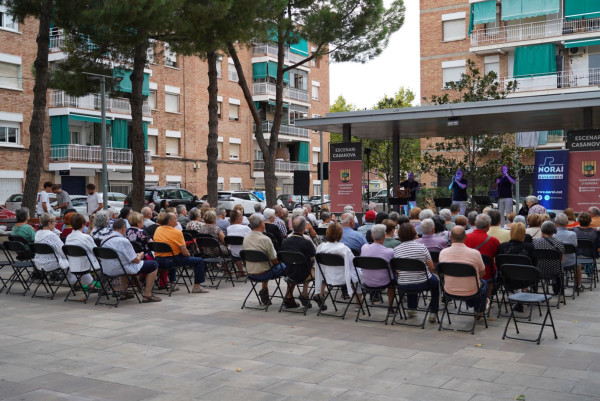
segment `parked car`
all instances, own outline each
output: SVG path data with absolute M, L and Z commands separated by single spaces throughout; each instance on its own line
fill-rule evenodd
M 176 187 L 153 187 L 149 188 L 145 188 L 144 202 L 145 206 L 152 202 L 156 205 L 157 211 L 162 200 L 167 200 L 169 203 L 169 207 L 176 207 L 182 204 L 186 206 L 187 210 L 190 210 L 195 207 L 200 207 L 204 202 L 195 195 L 184 189 Z M 124 206 L 131 206 L 131 197 L 132 193 L 130 192 L 126 197 L 124 201 Z
M 252 191 L 218 191 L 218 207 L 224 207 L 228 215 L 236 204 L 242 204 L 244 208 L 244 214 L 249 215 L 255 212 L 254 206 L 259 203 L 264 209 L 266 206 L 266 202 L 260 200 Z M 207 195 L 203 195 L 202 199 L 204 202 L 207 198 Z
M 5 205 L 6 209 L 14 212 L 21 208 L 23 195 L 22 193 L 18 194 L 13 194 L 6 200 Z M 47 193 L 50 201 L 50 205 L 53 207 L 56 205 L 56 194 L 52 193 Z M 50 211 L 52 214 L 58 217 L 60 216 L 60 210 L 55 210 L 52 208 Z M 35 210 L 30 211 L 30 215 L 35 218 Z
M 6 209 L 5 207 L 1 206 L 0 207 L 0 226 L 6 226 L 6 231 L 10 231 L 16 222 L 16 216 L 14 211 Z
M 329 195 L 323 195 L 323 199 L 322 200 L 321 195 L 314 195 L 309 198 L 307 203 L 311 204 L 311 209 L 314 213 L 315 212 L 320 210 L 322 204 L 329 204 L 330 200 Z
M 296 206 L 300 205 L 300 206 L 304 203 L 308 203 L 309 198 L 308 196 L 304 196 L 288 194 L 282 194 L 277 197 L 277 203 L 282 206 L 287 208 L 291 212 Z
M 124 202 L 127 196 L 125 194 L 116 192 L 108 192 L 108 203 L 109 207 L 116 209 L 117 211 L 121 211 L 119 210 L 124 207 Z
M 80 214 L 87 215 L 87 203 L 86 205 L 87 195 L 70 195 L 71 201 L 75 210 Z M 123 202 L 125 198 L 124 194 L 113 192 L 108 192 L 109 197 L 108 206 L 118 211 L 123 207 Z M 13 194 L 6 200 L 6 209 L 15 211 L 21 207 L 23 194 Z M 56 206 L 56 194 L 52 193 L 48 193 L 50 204 L 52 207 Z M 51 209 L 50 212 L 59 218 L 60 215 L 60 210 Z

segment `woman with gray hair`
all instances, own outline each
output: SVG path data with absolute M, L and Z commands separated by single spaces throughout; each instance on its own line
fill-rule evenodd
M 201 212 L 198 208 L 192 208 L 190 211 L 188 216 L 190 220 L 187 225 L 186 228 L 188 230 L 194 230 L 199 232 L 201 227 L 205 224 L 201 217 L 202 217 Z
M 35 235 L 35 243 L 44 244 L 48 245 L 53 248 L 56 256 L 49 254 L 35 254 L 34 261 L 36 268 L 47 272 L 59 269 L 65 271 L 68 280 L 70 284 L 74 284 L 76 281 L 76 277 L 68 271 L 69 263 L 67 258 L 62 249 L 63 243 L 57 234 L 53 232 L 56 224 L 56 217 L 49 213 L 43 213 L 40 218 L 40 222 L 42 227 Z
M 112 230 L 109 228 L 110 220 L 110 215 L 109 211 L 105 210 L 101 210 L 95 214 L 94 227 L 90 235 L 95 239 L 103 240 L 112 234 Z
M 544 214 L 547 212 L 545 207 L 539 204 L 538 202 L 538 198 L 535 196 L 530 195 L 526 197 L 525 201 L 527 208 L 527 214 L 528 216 L 534 214 Z
M 560 252 L 562 258 L 558 261 L 547 259 L 541 259 L 537 261 L 536 266 L 540 271 L 543 278 L 547 278 L 554 277 L 553 286 L 553 290 L 554 294 L 558 294 L 563 290 L 562 285 L 562 264 L 564 257 L 565 249 L 563 243 L 554 237 L 557 232 L 555 224 L 550 221 L 546 221 L 541 226 L 541 238 L 534 238 L 533 243 L 534 249 L 543 251 L 548 250 L 554 250 Z
M 434 216 L 434 212 L 430 209 L 426 208 L 427 209 L 423 209 L 419 214 L 419 219 L 422 221 L 429 218 L 430 219 Z

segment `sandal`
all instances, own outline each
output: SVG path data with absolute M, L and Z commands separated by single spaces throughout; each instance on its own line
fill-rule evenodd
M 142 301 L 142 303 L 159 302 L 162 300 L 161 298 L 153 295 L 149 296 L 143 296 Z
M 134 295 L 131 293 L 125 292 L 127 293 L 123 293 L 120 298 L 121 301 L 128 300 L 134 298 Z

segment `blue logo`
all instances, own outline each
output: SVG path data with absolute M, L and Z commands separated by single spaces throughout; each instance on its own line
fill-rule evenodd
M 548 201 L 550 198 L 550 196 L 549 195 L 545 195 L 544 198 L 544 200 Z

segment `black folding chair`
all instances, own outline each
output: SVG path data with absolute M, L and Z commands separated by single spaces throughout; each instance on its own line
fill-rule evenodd
M 103 276 L 108 279 L 106 285 L 103 285 L 99 293 L 95 304 L 112 305 L 116 308 L 119 304 L 123 295 L 130 289 L 140 304 L 141 301 L 133 275 L 129 275 L 126 271 L 116 251 L 112 249 L 104 247 L 96 247 L 93 250 L 95 256 L 99 262 Z M 125 276 L 127 280 L 127 286 L 123 293 L 120 288 L 118 289 L 114 289 L 113 280 L 118 278 L 123 279 Z M 111 263 L 115 266 L 118 266 L 116 273 L 108 273 L 107 264 Z M 111 295 L 115 298 L 115 303 L 105 302 L 100 302 L 103 295 L 106 295 L 109 300 Z
M 420 324 L 413 324 L 401 322 L 397 324 L 424 328 L 428 316 L 431 311 L 432 302 L 439 302 L 439 299 L 433 300 L 431 296 L 427 304 L 425 295 L 433 285 L 437 285 L 436 283 L 432 283 L 427 273 L 428 267 L 420 260 L 404 258 L 394 258 L 390 261 L 393 270 L 397 273 L 400 282 L 402 276 L 409 276 L 416 282 L 427 282 L 429 288 L 421 290 L 415 290 L 411 291 L 405 290 L 398 286 L 400 313 L 404 320 L 408 320 L 406 309 L 403 302 L 404 296 L 413 295 L 418 297 L 422 296 L 425 303 L 425 307 L 417 307 L 417 310 L 426 312 Z M 435 314 L 438 323 L 440 321 L 438 313 Z M 395 316 L 392 324 L 396 324 Z
M 175 269 L 177 276 L 175 283 L 170 283 L 168 291 L 165 293 L 156 291 L 156 293 L 167 294 L 170 298 L 175 288 L 183 278 L 183 283 L 190 294 L 190 288 L 185 278 L 190 278 L 190 275 L 187 271 L 184 266 L 175 264 L 173 259 L 175 255 L 172 250 L 171 246 L 169 244 L 161 242 L 152 242 L 148 244 L 152 252 L 159 253 L 168 254 L 171 256 L 163 257 L 155 257 L 155 259 L 159 264 L 158 271 L 170 271 Z M 158 281 L 158 274 L 157 279 Z
M 511 309 L 511 313 L 505 327 L 502 339 L 509 338 L 524 341 L 536 342 L 540 344 L 542 334 L 548 318 L 550 318 L 550 325 L 553 329 L 555 340 L 557 336 L 551 313 L 549 302 L 552 296 L 546 293 L 546 285 L 542 285 L 542 293 L 523 292 L 509 295 L 508 298 Z M 505 264 L 501 267 L 503 280 L 505 281 L 507 287 L 514 286 L 510 281 L 527 282 L 534 286 L 542 277 L 539 270 L 535 267 L 526 265 L 509 264 Z M 542 303 L 546 303 L 546 313 L 542 323 L 522 320 L 517 320 L 514 314 L 514 308 L 513 303 L 518 303 L 528 305 L 538 305 L 539 308 Z M 519 334 L 519 329 L 517 323 L 540 325 L 541 327 L 538 337 L 535 339 L 530 339 L 507 336 L 507 330 L 511 320 L 514 322 L 516 333 Z
M 238 262 L 242 262 L 241 257 L 233 255 L 233 252 L 231 252 L 231 246 L 243 246 L 244 237 L 236 236 L 225 236 L 225 244 L 229 247 L 231 256 L 230 256 L 232 261 L 234 265 Z M 236 264 L 235 275 L 237 281 L 241 281 L 245 283 L 247 280 L 247 271 L 245 276 L 243 276 L 243 280 L 240 280 L 240 276 L 238 274 L 237 266 Z M 244 266 L 244 264 L 241 265 Z
M 48 298 L 53 300 L 56 294 L 66 277 L 65 273 L 59 264 L 59 259 L 53 247 L 48 244 L 42 243 L 31 243 L 31 248 L 36 255 L 51 255 L 56 264 L 56 268 L 47 271 L 39 268 L 33 263 L 34 272 L 35 270 L 39 277 L 39 282 L 33 291 L 32 298 L 36 297 L 41 298 Z M 51 273 L 58 274 L 58 282 L 54 287 L 50 279 Z M 46 295 L 36 295 L 40 286 L 43 286 L 46 291 Z
M 327 227 L 323 227 L 319 228 L 317 227 L 315 230 L 317 235 L 323 237 L 323 240 L 326 241 L 325 235 L 326 236 Z
M 278 254 L 278 259 L 286 265 L 285 273 L 287 284 L 294 284 L 298 291 L 300 297 L 302 294 L 301 288 L 305 285 L 309 285 L 308 293 L 306 303 L 299 310 L 293 309 L 284 309 L 284 303 L 283 301 L 280 307 L 279 312 L 283 311 L 295 313 L 302 313 L 306 315 L 308 309 L 312 307 L 310 300 L 314 291 L 314 285 L 311 290 L 310 285 L 306 282 L 310 282 L 314 283 L 314 278 L 312 272 L 312 268 L 303 254 L 298 252 L 280 251 Z
M 556 305 L 558 310 L 560 307 L 560 299 L 562 295 L 564 305 L 566 305 L 566 298 L 564 294 L 563 280 L 562 279 L 564 275 L 562 268 L 562 254 L 560 251 L 553 249 L 536 249 L 534 252 L 534 257 L 536 260 L 536 266 L 540 272 L 540 281 L 544 287 L 552 285 L 554 290 L 558 289 L 558 301 Z M 557 289 L 554 284 L 557 280 L 560 284 Z
M 206 272 L 211 283 L 211 287 L 218 289 L 224 277 L 227 281 L 231 281 L 233 287 L 235 285 L 232 273 L 232 260 L 230 256 L 224 254 L 220 246 L 222 245 L 220 241 L 211 236 L 209 237 L 200 237 L 194 238 L 199 252 L 199 256 L 203 258 L 207 267 Z M 213 283 L 218 280 L 216 285 Z
M 83 285 L 80 279 L 85 275 L 95 272 L 94 266 L 87 251 L 80 246 L 74 245 L 63 245 L 62 249 L 64 253 L 69 261 L 69 272 L 76 277 L 76 282 L 72 283 L 68 282 L 70 288 L 64 300 L 65 302 L 70 301 L 79 301 L 77 300 L 69 299 L 70 295 L 76 296 L 76 289 L 81 288 L 84 294 L 84 303 L 87 303 L 90 295 L 93 284 L 90 284 L 87 291 L 83 289 Z M 73 271 L 71 267 L 75 259 L 85 264 L 85 268 L 78 271 Z M 98 280 L 103 287 L 102 280 Z
M 562 267 L 564 276 L 563 277 L 563 287 L 565 291 L 568 287 L 572 289 L 572 299 L 576 299 L 575 298 L 576 293 L 579 297 L 579 285 L 575 285 L 577 280 L 576 278 L 577 272 L 577 263 L 570 265 L 564 265 L 564 262 Z M 564 255 L 574 255 L 575 257 L 577 249 L 575 245 L 563 243 L 565 251 Z M 571 278 L 573 281 L 573 285 L 568 285 Z
M 444 308 L 438 330 L 453 330 L 443 326 L 444 317 L 447 315 L 449 325 L 451 325 L 450 314 L 468 316 L 472 314 L 466 312 L 451 312 L 448 308 L 448 300 L 466 301 L 472 301 L 481 300 L 480 289 L 480 281 L 474 266 L 462 263 L 454 263 L 440 262 L 437 267 L 440 278 L 443 295 Z M 457 295 L 447 291 L 445 284 L 445 276 L 457 278 L 467 278 L 472 277 L 475 282 L 477 291 L 473 294 L 468 296 Z M 473 308 L 473 323 L 470 330 L 457 329 L 458 331 L 469 332 L 474 335 L 476 323 L 478 319 L 478 313 L 482 313 L 486 329 L 488 327 L 486 313 L 477 311 L 477 308 Z M 480 309 L 485 309 L 485 305 L 480 305 Z
M 400 308 L 401 302 L 396 291 L 396 283 L 388 262 L 384 259 L 376 257 L 359 257 L 354 257 L 353 262 L 358 280 L 358 284 L 361 288 L 362 296 L 360 302 L 360 308 L 357 312 L 355 321 L 384 322 L 387 326 L 390 315 L 394 324 L 395 317 L 398 312 L 396 308 Z M 370 294 L 372 297 L 379 296 L 385 291 L 387 295 L 387 289 L 392 287 L 394 291 L 390 307 L 388 298 L 388 304 L 372 305 L 372 307 L 382 307 L 386 309 L 386 315 L 383 320 L 379 320 L 359 317 L 362 310 L 364 316 L 364 307 L 369 317 L 371 317 L 371 312 L 366 294 Z M 378 271 L 382 272 L 385 271 L 388 276 L 389 282 L 382 286 L 369 286 L 364 280 L 361 280 L 357 270 L 358 268 L 363 269 L 363 276 L 366 271 L 373 272 Z
M 440 252 L 438 251 L 429 251 L 431 258 L 434 264 L 436 267 L 439 262 L 439 256 Z
M 3 244 L 1 242 L 0 244 L 0 251 L 1 249 L 3 256 L 4 254 L 4 259 L 0 260 L 0 285 L 2 286 L 0 289 L 0 293 L 2 293 L 7 286 L 9 282 L 9 279 L 2 276 L 2 269 L 8 266 L 8 267 L 12 266 L 8 256 Z M 12 275 L 13 273 L 14 272 L 9 273 Z
M 328 290 L 324 297 L 320 294 L 321 301 L 321 305 L 326 306 L 326 302 L 329 298 L 333 305 L 335 312 L 338 312 L 337 303 L 347 303 L 342 315 L 336 314 L 323 313 L 326 308 L 321 307 L 317 314 L 317 316 L 323 315 L 345 319 L 345 316 L 356 295 L 356 291 L 353 291 L 352 295 L 348 301 L 336 301 L 337 294 L 346 287 L 346 282 L 330 282 L 327 278 L 326 271 L 329 269 L 340 269 L 345 272 L 345 264 L 344 257 L 338 254 L 320 253 L 316 253 L 316 260 L 323 282 Z M 333 292 L 335 288 L 335 295 Z
M 255 309 L 268 311 L 268 308 L 272 303 L 273 298 L 280 297 L 283 301 L 284 297 L 280 286 L 281 276 L 277 276 L 272 279 L 275 283 L 276 287 L 269 297 L 267 302 L 264 303 L 255 287 L 264 281 L 259 281 L 252 275 L 248 275 L 247 277 L 250 282 L 252 287 L 245 298 L 241 308 Z M 269 259 L 268 255 L 261 251 L 255 250 L 240 250 L 240 256 L 244 264 L 248 262 L 255 263 L 267 263 L 269 267 L 269 271 L 273 269 L 273 265 Z M 262 307 L 248 306 L 246 304 L 248 299 L 253 292 L 261 306 Z
M 31 259 L 33 257 L 33 253 L 20 241 L 5 241 L 4 244 L 5 254 L 13 270 L 12 274 L 6 282 L 11 284 L 8 285 L 6 293 L 9 294 L 14 284 L 18 284 L 22 286 L 23 292 L 19 294 L 24 296 L 30 289 L 29 283 L 31 274 L 30 269 L 33 269 L 33 263 Z
M 589 278 L 590 284 L 590 291 L 594 288 L 596 288 L 596 284 L 598 275 L 597 264 L 596 260 L 597 254 L 596 246 L 594 242 L 588 239 L 578 238 L 577 250 L 576 255 L 576 264 L 592 264 L 593 266 L 591 274 Z
M 507 264 L 533 265 L 532 260 L 527 255 L 515 254 L 500 254 L 495 257 L 496 267 L 497 265 L 498 273 L 495 283 L 490 302 L 493 303 L 495 297 L 498 308 L 497 318 L 501 316 L 509 317 L 508 302 L 506 297 L 508 292 L 515 292 L 513 290 L 525 288 L 528 286 L 525 282 L 521 284 L 514 282 L 517 287 L 511 288 L 506 288 L 503 280 L 501 276 L 500 266 Z M 505 314 L 502 313 L 502 306 L 504 306 Z M 497 295 L 501 293 L 501 298 Z

